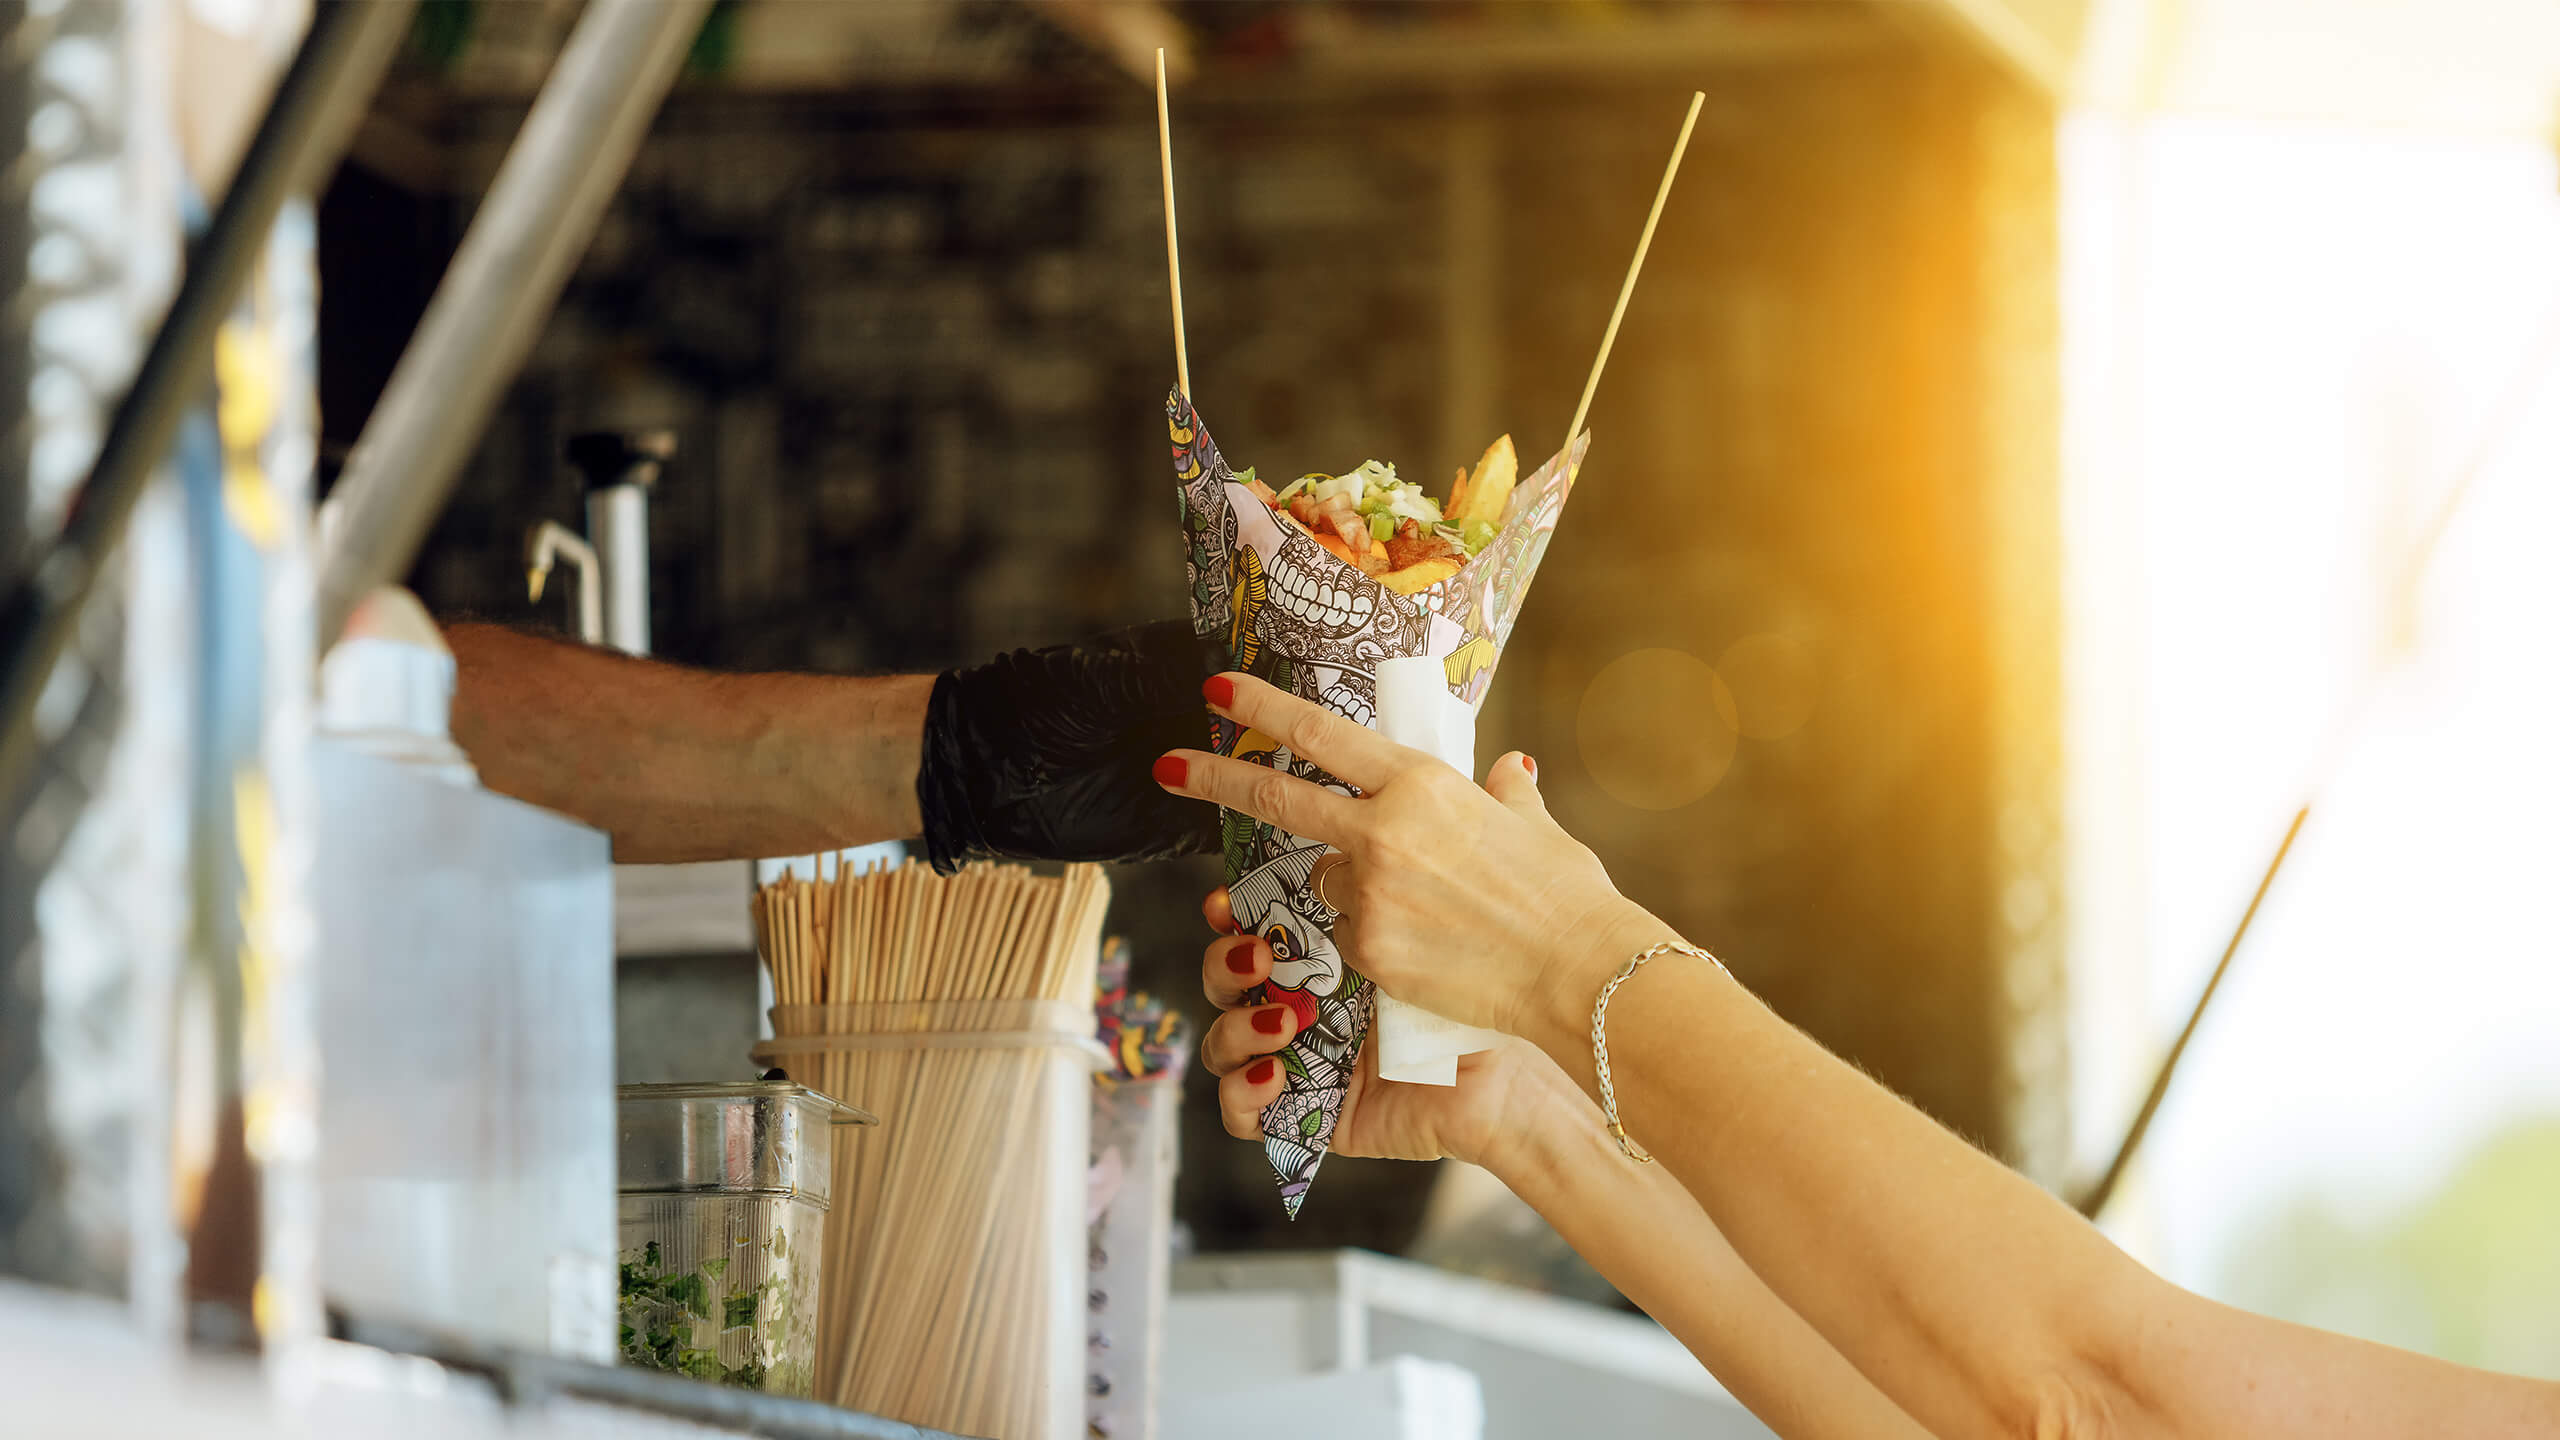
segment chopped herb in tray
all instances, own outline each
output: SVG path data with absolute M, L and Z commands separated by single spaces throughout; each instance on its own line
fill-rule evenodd
M 788 1314 L 780 1270 L 752 1288 L 721 1296 L 720 1291 L 730 1262 L 726 1256 L 709 1260 L 688 1273 L 668 1274 L 660 1242 L 649 1241 L 636 1258 L 620 1264 L 620 1353 L 625 1363 L 740 1388 L 765 1389 L 770 1375 L 766 1359 L 780 1343 L 780 1334 L 756 1335 L 758 1315 L 772 1315 L 778 1322 Z M 745 1332 L 739 1337 L 749 1359 L 732 1366 L 720 1358 L 719 1343 L 732 1332 Z M 774 1236 L 778 1253 L 781 1236 Z

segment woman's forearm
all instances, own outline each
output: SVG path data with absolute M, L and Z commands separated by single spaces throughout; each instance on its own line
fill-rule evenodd
M 1776 1017 L 1715 968 L 1678 954 L 1652 960 L 1613 997 L 1606 1024 L 1620 1119 L 1703 1206 L 1755 1272 L 1915 1419 L 1943 1434 L 2042 1435 L 2039 1422 L 2081 1404 L 2104 1405 L 2104 1360 L 2081 1343 L 2150 1278 L 2048 1194 L 1977 1152 Z M 1531 1037 L 1594 1095 L 1590 1004 L 1624 959 L 1672 932 L 1631 907 L 1606 934 L 1559 958 Z
M 1699 1199 L 1749 1266 L 1909 1414 L 1942 1434 L 2077 1437 L 2160 1436 L 2356 1440 L 2418 1433 L 2517 1436 L 2560 1433 L 2560 1385 L 2482 1372 L 2214 1305 L 2152 1276 L 2049 1194 L 1980 1153 L 1785 1023 L 1712 966 L 1675 954 L 1651 961 L 1612 998 L 1606 1029 L 1622 1122 Z M 1632 906 L 1617 926 L 1552 969 L 1532 1037 L 1588 1091 L 1594 1087 L 1590 1004 L 1626 957 L 1671 933 Z
M 489 788 L 579 819 L 611 834 L 616 860 L 649 863 L 794 855 L 913 836 L 920 828 L 915 782 L 931 676 L 856 677 L 702 672 L 494 625 L 458 624 L 444 630 L 459 667 L 451 729 Z
M 1660 1166 L 1638 1166 L 1616 1150 L 1589 1101 L 1560 1081 L 1536 1119 L 1512 1132 L 1505 1147 L 1486 1157 L 1490 1170 L 1543 1217 L 1599 1272 L 1697 1356 L 1740 1402 L 1787 1440 L 1925 1439 L 1926 1432 L 1873 1385 L 1745 1264 L 1686 1190 Z

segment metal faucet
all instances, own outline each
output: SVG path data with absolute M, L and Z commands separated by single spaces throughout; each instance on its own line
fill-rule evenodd
M 642 656 L 650 652 L 648 493 L 676 449 L 673 431 L 656 430 L 633 432 L 588 432 L 571 438 L 565 456 L 585 482 L 588 536 L 584 538 L 555 521 L 540 521 L 527 530 L 525 550 L 529 596 L 537 604 L 544 594 L 550 569 L 564 556 L 579 569 L 578 630 L 580 640 Z
M 578 571 L 577 610 L 577 633 L 582 642 L 596 646 L 605 643 L 602 589 L 602 568 L 595 548 L 557 521 L 543 520 L 528 531 L 526 547 L 527 584 L 530 602 L 540 603 L 554 562 L 564 555 Z

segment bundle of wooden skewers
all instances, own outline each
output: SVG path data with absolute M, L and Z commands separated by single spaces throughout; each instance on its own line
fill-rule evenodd
M 1015 866 L 976 866 L 945 878 L 911 861 L 905 867 L 809 882 L 790 877 L 760 890 L 754 907 L 759 944 L 775 982 L 775 1038 L 756 1052 L 800 1082 L 878 1113 L 879 1128 L 837 1133 L 835 1201 L 827 1220 L 817 1398 L 907 1422 L 1000 1440 L 1070 1433 L 1080 1408 L 1084 1276 L 1083 1203 L 1096 952 L 1109 889 L 1098 866 L 1077 865 L 1052 878 Z

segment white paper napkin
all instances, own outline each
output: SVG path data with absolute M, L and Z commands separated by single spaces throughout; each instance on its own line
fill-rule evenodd
M 1475 710 L 1449 693 L 1444 662 L 1438 658 L 1415 657 L 1383 660 L 1377 670 L 1376 729 L 1392 742 L 1428 752 L 1473 779 Z M 1371 1043 L 1377 1046 L 1381 1078 L 1408 1083 L 1454 1085 L 1458 1057 L 1487 1049 L 1499 1042 L 1499 1032 L 1461 1024 L 1383 993 L 1379 993 Z

